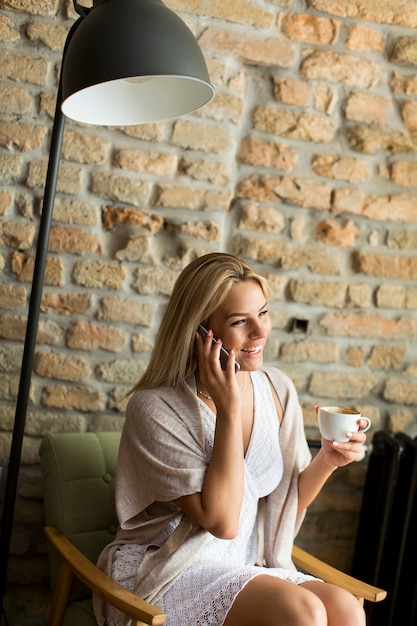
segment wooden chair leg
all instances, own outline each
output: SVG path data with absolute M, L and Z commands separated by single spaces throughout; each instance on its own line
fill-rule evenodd
M 54 593 L 52 603 L 48 617 L 47 626 L 61 626 L 64 615 L 67 605 L 74 577 L 73 573 L 67 564 L 64 561 L 61 566 L 58 581 Z

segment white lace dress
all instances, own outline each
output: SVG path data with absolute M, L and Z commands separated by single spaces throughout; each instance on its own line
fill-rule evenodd
M 267 574 L 299 584 L 313 577 L 294 571 L 278 568 L 267 568 L 256 566 L 257 552 L 257 519 L 259 499 L 271 493 L 279 483 L 282 475 L 282 460 L 278 436 L 279 425 L 268 379 L 262 371 L 251 373 L 254 391 L 254 422 L 251 437 L 245 458 L 244 495 L 237 538 L 230 540 L 224 540 L 211 536 L 199 552 L 191 565 L 175 582 L 163 596 L 163 609 L 167 615 L 166 626 L 217 626 L 223 623 L 237 595 L 249 580 L 260 574 Z M 116 551 L 111 576 L 128 589 L 133 590 L 135 573 L 144 551 L 143 546 L 125 545 Z M 214 438 L 215 414 L 201 401 L 201 409 L 206 433 L 206 453 L 210 458 Z M 119 613 L 107 609 L 106 624 L 113 626 L 122 624 Z

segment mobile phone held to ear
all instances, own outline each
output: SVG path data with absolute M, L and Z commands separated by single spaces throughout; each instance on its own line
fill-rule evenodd
M 220 362 L 222 370 L 226 370 L 226 366 L 229 356 L 229 352 L 221 345 L 220 354 Z M 208 331 L 201 323 L 198 328 L 198 331 L 204 339 L 207 337 Z M 240 369 L 240 365 L 235 360 L 235 372 L 238 372 Z M 212 344 L 216 346 L 217 340 L 213 336 L 212 340 Z

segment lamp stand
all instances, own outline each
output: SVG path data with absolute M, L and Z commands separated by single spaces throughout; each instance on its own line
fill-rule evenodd
M 65 119 L 64 115 L 61 110 L 62 90 L 60 76 L 52 133 L 42 210 L 33 275 L 32 289 L 30 298 L 18 393 L 10 454 L 7 471 L 6 485 L 0 534 L 0 592 L 1 612 L 4 616 L 4 608 L 3 604 L 5 591 L 17 487 L 27 409 L 29 398 L 42 294 L 46 264 L 49 238 L 59 167 Z M 70 31 L 67 40 L 67 45 L 73 33 L 80 20 L 76 21 Z

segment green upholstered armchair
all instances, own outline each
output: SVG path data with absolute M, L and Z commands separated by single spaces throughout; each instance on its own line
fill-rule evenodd
M 114 480 L 121 433 L 113 432 L 104 433 L 49 434 L 41 441 L 40 452 L 41 464 L 44 482 L 45 530 L 48 541 L 51 578 L 51 583 L 54 593 L 47 626 L 96 626 L 92 605 L 91 592 L 95 592 L 130 616 L 132 626 L 165 624 L 165 613 L 118 585 L 97 568 L 95 564 L 101 551 L 106 544 L 112 541 L 117 529 L 117 521 L 114 502 Z M 299 548 L 294 546 L 293 556 L 295 564 L 302 570 L 348 589 L 362 602 L 366 600 L 374 602 L 382 600 L 386 595 L 385 591 L 359 581 L 325 564 Z

